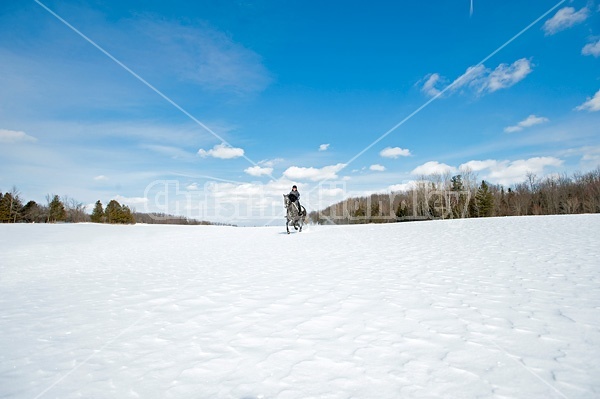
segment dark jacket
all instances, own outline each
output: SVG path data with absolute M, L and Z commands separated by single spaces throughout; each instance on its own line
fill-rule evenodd
M 296 190 L 297 191 L 292 190 L 288 195 L 288 197 L 292 203 L 293 202 L 299 201 L 300 195 L 300 193 Z

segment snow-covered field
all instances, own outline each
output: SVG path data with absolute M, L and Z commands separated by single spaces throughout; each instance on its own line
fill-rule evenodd
M 303 233 L 286 235 L 282 227 L 248 228 L 202 226 L 0 225 L 0 398 L 514 398 L 599 398 L 600 386 L 600 215 L 568 216 L 500 218 L 352 226 L 308 226 Z

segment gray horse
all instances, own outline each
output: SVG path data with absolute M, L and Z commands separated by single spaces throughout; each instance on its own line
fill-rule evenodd
M 284 194 L 284 205 L 287 211 L 286 218 L 286 230 L 288 234 L 290 234 L 289 225 L 291 221 L 293 227 L 301 233 L 306 213 L 306 209 L 302 206 L 298 207 L 298 201 L 291 202 L 288 195 Z

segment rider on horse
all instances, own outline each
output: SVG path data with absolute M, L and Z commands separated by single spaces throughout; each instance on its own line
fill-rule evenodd
M 304 223 L 304 219 L 306 215 L 306 211 L 300 204 L 299 199 L 300 195 L 297 189 L 297 185 L 293 185 L 292 190 L 288 195 L 283 194 L 284 200 L 284 205 L 287 210 L 286 221 L 286 230 L 288 234 L 290 233 L 289 228 L 290 223 L 294 228 L 300 232 L 302 232 L 302 227 Z
M 291 191 L 288 195 L 289 200 L 293 203 L 295 202 L 297 203 L 296 205 L 299 213 L 303 212 L 302 211 L 302 207 L 301 209 L 299 198 L 300 198 L 300 194 L 297 189 L 297 185 L 293 185 Z

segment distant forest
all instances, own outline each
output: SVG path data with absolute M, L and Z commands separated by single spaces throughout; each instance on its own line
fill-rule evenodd
M 317 224 L 346 224 L 383 223 L 422 220 L 503 216 L 600 213 L 600 166 L 589 173 L 576 173 L 569 177 L 565 175 L 548 177 L 540 180 L 532 173 L 527 174 L 527 180 L 521 183 L 507 188 L 477 180 L 476 175 L 469 171 L 456 175 L 435 175 L 423 176 L 410 190 L 347 199 L 322 210 L 309 213 L 308 217 L 311 222 Z
M 133 224 L 137 223 L 154 224 L 201 225 L 214 225 L 219 223 L 214 223 L 159 213 L 139 213 L 131 210 L 128 206 L 119 204 L 117 200 L 111 200 L 104 208 L 101 202 L 97 200 L 91 215 L 85 212 L 85 205 L 71 198 L 65 197 L 61 198 L 57 195 L 46 195 L 46 204 L 39 204 L 34 201 L 28 201 L 24 206 L 19 191 L 14 187 L 11 192 L 4 193 L 0 192 L 0 223 L 55 223 L 59 222 L 74 223 L 89 222 L 113 224 Z
M 465 171 L 457 175 L 435 175 L 423 176 L 407 191 L 376 194 L 364 197 L 350 198 L 308 215 L 309 222 L 316 224 L 347 224 L 384 223 L 421 220 L 506 216 L 600 213 L 600 166 L 591 172 L 547 177 L 539 180 L 534 174 L 528 173 L 526 181 L 507 188 L 484 181 L 479 181 L 474 173 Z M 30 201 L 24 204 L 19 191 L 14 187 L 11 192 L 0 193 L 0 223 L 48 223 L 65 222 L 69 223 L 90 222 L 116 224 L 134 224 L 221 225 L 223 224 L 158 213 L 138 213 L 112 199 L 105 207 L 97 200 L 91 215 L 86 212 L 85 205 L 71 198 L 47 195 L 45 205 Z

